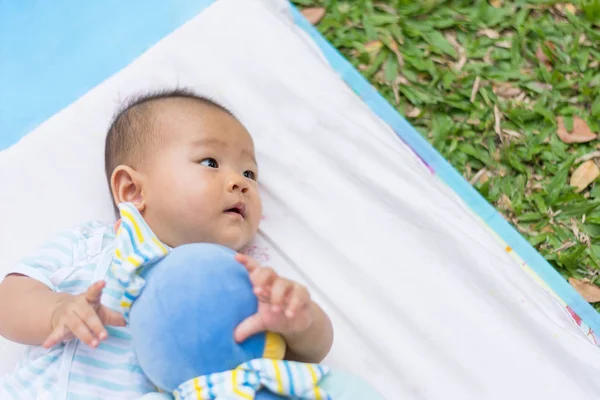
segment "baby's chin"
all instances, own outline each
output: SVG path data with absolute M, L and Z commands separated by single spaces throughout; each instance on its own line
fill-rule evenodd
M 236 236 L 221 237 L 213 241 L 213 243 L 226 247 L 237 252 L 238 252 L 248 245 L 251 242 L 252 238 L 247 238 L 243 236 L 235 235 Z
M 253 240 L 256 235 L 256 232 L 251 232 L 248 226 L 243 227 L 227 227 L 227 229 L 223 229 L 214 239 L 215 239 L 214 243 L 219 244 L 232 250 L 238 252 L 248 245 Z
M 248 238 L 238 235 L 231 235 L 225 236 L 221 235 L 216 237 L 194 237 L 182 238 L 176 243 L 168 243 L 164 241 L 162 242 L 173 248 L 181 246 L 181 245 L 197 243 L 208 243 L 220 245 L 224 247 L 228 248 L 234 251 L 238 252 L 245 247 L 251 242 L 253 238 Z
M 222 244 L 223 246 L 228 248 L 237 252 L 239 252 L 246 247 L 247 247 L 251 240 L 239 240 L 234 243 L 230 244 L 226 243 Z

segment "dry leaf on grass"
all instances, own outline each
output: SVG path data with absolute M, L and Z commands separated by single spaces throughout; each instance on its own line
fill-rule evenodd
M 557 134 L 561 141 L 568 144 L 575 143 L 585 143 L 593 140 L 597 138 L 596 134 L 592 133 L 586 122 L 579 117 L 575 116 L 573 118 L 573 131 L 568 133 L 564 123 L 564 118 L 559 116 L 557 119 Z
M 534 88 L 539 91 L 550 90 L 554 89 L 552 88 L 554 87 L 550 84 L 539 82 L 531 82 L 529 87 L 532 89 Z
M 490 65 L 494 64 L 493 63 L 491 59 L 491 56 L 493 52 L 494 48 L 493 47 L 489 47 L 486 53 L 483 58 L 483 60 L 486 64 Z
M 411 85 L 410 81 L 407 80 L 404 76 L 400 75 L 399 74 L 394 82 L 400 85 L 410 86 Z
M 564 243 L 559 247 L 551 251 L 552 254 L 557 253 L 559 253 L 570 248 L 574 247 L 577 243 L 573 241 L 568 241 Z
M 496 39 L 500 38 L 500 33 L 497 31 L 487 28 L 486 29 L 482 29 L 477 33 L 480 35 L 486 36 L 491 39 Z
M 521 138 L 522 136 L 522 134 L 518 132 L 513 130 L 503 129 L 502 132 L 507 135 L 513 137 L 517 138 Z
M 528 104 L 530 100 L 527 97 L 526 93 L 524 91 L 517 96 L 515 97 L 515 101 L 519 103 L 523 102 L 524 103 Z
M 503 0 L 490 0 L 490 5 L 495 8 L 499 8 L 502 7 L 503 3 Z
M 496 133 L 499 137 L 502 143 L 503 141 L 504 143 L 504 139 L 502 135 L 501 128 L 501 124 L 502 114 L 499 109 L 497 105 L 494 105 L 493 111 L 494 117 L 494 129 Z
M 496 204 L 501 210 L 503 210 L 511 212 L 513 211 L 512 206 L 512 204 L 509 198 L 504 194 L 502 194 Z
M 570 12 L 570 13 L 575 14 L 577 13 L 577 9 L 575 5 L 571 3 L 567 3 L 566 5 L 565 3 L 565 9 Z
M 573 15 L 577 14 L 577 9 L 575 5 L 571 3 L 567 3 L 565 4 L 559 4 L 555 5 L 555 8 L 564 16 L 566 16 L 567 12 L 573 14 Z
M 514 98 L 518 96 L 522 93 L 521 89 L 513 86 L 509 83 L 500 83 L 498 84 L 494 84 L 492 89 L 494 93 L 498 96 L 506 99 L 510 98 Z
M 400 103 L 400 98 L 399 85 L 397 81 L 394 81 L 392 84 L 392 90 L 394 97 L 396 106 L 397 105 Z
M 547 67 L 547 69 L 551 69 L 552 67 L 552 62 L 544 52 L 541 46 L 542 45 L 539 45 L 536 50 L 536 51 L 535 55 L 537 59 Z M 555 49 L 555 45 L 552 42 L 546 41 L 545 43 L 548 48 L 552 51 L 556 50 Z
M 462 47 L 458 41 L 457 38 L 456 32 L 452 31 L 448 31 L 444 33 L 444 36 L 446 39 L 451 45 L 453 47 L 457 50 L 458 50 L 458 48 Z
M 325 8 L 319 7 L 313 7 L 311 8 L 307 8 L 303 9 L 301 13 L 302 13 L 307 20 L 313 25 L 317 25 L 323 18 L 324 17 L 326 12 Z
M 573 277 L 569 278 L 569 282 L 582 297 L 588 302 L 593 303 L 600 302 L 600 288 L 592 283 L 586 280 L 579 280 Z
M 554 231 L 554 229 L 549 225 L 547 225 L 543 227 L 540 232 L 543 233 L 553 233 Z
M 389 47 L 395 55 L 398 63 L 401 69 L 404 67 L 404 60 L 402 55 L 395 40 L 392 38 L 389 43 Z
M 596 158 L 600 158 L 600 151 L 595 151 L 584 155 L 580 157 L 575 160 L 574 164 L 578 164 L 585 161 L 591 160 Z
M 503 40 L 505 41 L 500 41 L 493 44 L 497 47 L 498 47 L 506 49 L 511 49 L 512 45 L 512 42 L 508 40 Z
M 480 87 L 481 80 L 480 76 L 477 76 L 475 80 L 473 85 L 471 94 L 470 98 L 470 102 L 472 103 L 476 100 L 475 99 Z M 466 122 L 469 123 L 469 121 Z
M 455 67 L 454 65 L 455 71 L 460 72 L 462 69 L 466 64 L 468 60 L 467 57 L 466 52 L 463 47 L 459 52 L 459 59 L 455 65 Z
M 405 116 L 409 118 L 415 118 L 417 117 L 421 114 L 422 110 L 416 107 L 409 106 L 406 111 Z
M 373 54 L 378 52 L 383 46 L 382 42 L 378 40 L 373 40 L 366 43 L 365 42 L 364 48 L 369 54 Z
M 395 8 L 387 4 L 383 3 L 376 3 L 375 2 L 374 7 L 386 12 L 392 15 L 398 15 L 398 14 Z
M 549 64 L 549 59 L 543 51 L 541 47 L 542 46 L 538 46 L 535 54 L 537 59 L 541 62 L 545 64 Z
M 467 62 L 467 54 L 465 49 L 458 41 L 455 32 L 445 32 L 444 36 L 446 39 L 456 51 L 459 57 L 458 61 L 454 65 L 455 71 L 460 72 Z
M 486 168 L 483 168 L 475 174 L 470 180 L 469 183 L 472 185 L 476 184 L 474 183 L 485 184 L 488 180 L 489 182 L 490 175 Z
M 580 193 L 596 179 L 600 174 L 600 170 L 596 164 L 593 160 L 588 160 L 575 169 L 570 179 L 570 185 L 576 188 L 575 191 L 576 193 Z
M 381 41 L 377 40 L 373 40 L 368 42 L 364 44 L 364 49 L 367 53 L 371 62 L 373 62 L 376 58 L 380 52 L 384 45 Z

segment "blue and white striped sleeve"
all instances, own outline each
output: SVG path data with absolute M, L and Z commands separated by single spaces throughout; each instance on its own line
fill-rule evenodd
M 19 274 L 27 276 L 40 282 L 46 285 L 52 290 L 57 291 L 56 285 L 67 275 L 74 269 L 74 256 L 76 248 L 82 237 L 74 230 L 62 233 L 38 249 L 32 254 L 19 262 L 12 268 L 8 270 L 7 275 L 14 274 Z

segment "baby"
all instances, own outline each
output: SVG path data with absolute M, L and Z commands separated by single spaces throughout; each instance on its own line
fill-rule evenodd
M 106 173 L 115 204 L 133 203 L 160 241 L 172 247 L 198 242 L 216 243 L 238 251 L 248 244 L 257 233 L 262 207 L 257 181 L 259 176 L 252 138 L 240 122 L 225 108 L 207 99 L 187 91 L 176 90 L 145 95 L 129 103 L 114 119 L 106 138 L 105 161 Z M 13 268 L 0 286 L 0 336 L 30 346 L 25 357 L 12 373 L 0 379 L 0 399 L 133 399 L 156 390 L 141 371 L 132 348 L 130 335 L 118 307 L 120 294 L 109 267 L 115 251 L 115 227 L 99 222 L 92 222 L 59 236 Z M 320 362 L 329 352 L 334 337 L 330 319 L 311 298 L 305 287 L 280 275 L 247 256 L 238 254 L 237 260 L 247 268 L 254 291 L 259 299 L 258 313 L 241 323 L 234 332 L 238 343 L 259 332 L 268 331 L 280 333 L 288 344 L 286 359 L 305 362 Z

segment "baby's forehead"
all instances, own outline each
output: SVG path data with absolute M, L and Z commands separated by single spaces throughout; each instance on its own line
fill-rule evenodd
M 164 139 L 172 139 L 178 142 L 182 141 L 195 145 L 202 144 L 206 146 L 229 145 L 244 146 L 253 148 L 253 141 L 246 129 L 230 112 L 216 105 L 201 102 L 194 99 L 174 98 L 155 103 L 151 112 L 156 132 Z
M 160 122 L 172 124 L 181 123 L 194 123 L 201 124 L 214 119 L 223 119 L 227 117 L 232 118 L 230 114 L 216 105 L 205 103 L 197 99 L 183 98 L 166 98 L 150 103 L 148 106 L 149 117 Z

